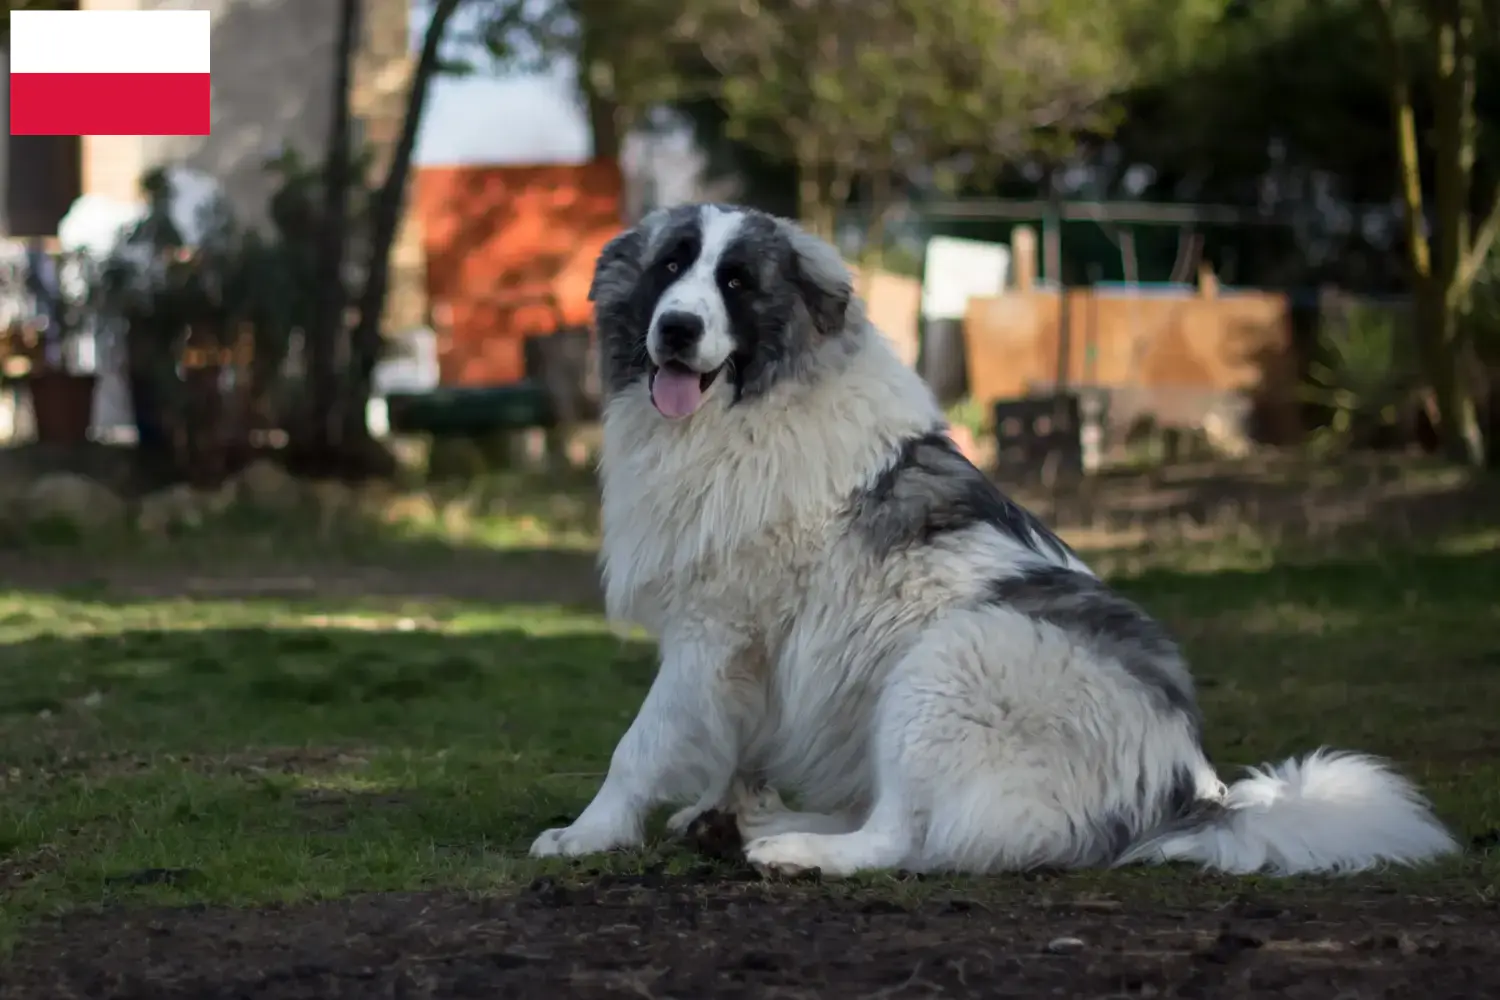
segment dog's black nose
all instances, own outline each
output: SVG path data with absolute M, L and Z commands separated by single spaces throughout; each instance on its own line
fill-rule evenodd
M 704 334 L 704 322 L 699 316 L 688 312 L 675 311 L 666 313 L 659 317 L 657 325 L 660 347 L 666 358 L 690 357 L 695 354 L 698 344 Z

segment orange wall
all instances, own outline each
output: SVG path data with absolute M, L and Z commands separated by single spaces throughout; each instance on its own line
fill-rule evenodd
M 485 385 L 509 383 L 523 377 L 521 341 L 527 336 L 551 333 L 558 321 L 543 296 L 554 295 L 565 322 L 578 325 L 592 320 L 587 294 L 595 261 L 602 247 L 622 226 L 622 177 L 614 161 L 597 161 L 582 165 L 423 167 L 416 174 L 412 206 L 420 223 L 427 264 L 427 291 L 437 333 L 442 385 Z

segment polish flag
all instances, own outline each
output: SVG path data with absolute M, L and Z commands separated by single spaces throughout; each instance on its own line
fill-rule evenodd
M 15 11 L 10 14 L 9 122 L 11 135 L 209 135 L 211 115 L 210 48 L 211 18 L 209 11 L 161 10 L 138 11 L 101 10 L 97 11 Z

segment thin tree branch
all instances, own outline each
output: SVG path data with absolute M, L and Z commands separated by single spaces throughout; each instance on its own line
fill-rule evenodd
M 1500 190 L 1497 190 L 1489 213 L 1475 232 L 1455 280 L 1456 291 L 1460 297 L 1466 295 L 1476 279 L 1482 266 L 1500 238 Z
M 332 94 L 333 99 L 328 148 L 323 174 L 324 196 L 318 278 L 321 296 L 307 343 L 308 411 L 304 416 L 305 429 L 317 428 L 309 445 L 315 451 L 324 448 L 337 433 L 338 383 L 336 372 L 339 349 L 345 329 L 345 310 L 348 304 L 344 270 L 350 172 L 350 119 L 349 102 L 356 26 L 361 13 L 360 0 L 343 0 L 340 7 Z
M 380 325 L 389 286 L 391 249 L 400 222 L 415 145 L 429 88 L 438 66 L 440 49 L 446 27 L 462 0 L 438 0 L 428 25 L 409 88 L 402 126 L 383 183 L 372 199 L 369 258 L 359 302 L 357 325 L 353 334 L 355 386 L 361 391 L 365 390 L 379 352 Z
M 1424 204 L 1421 185 L 1420 152 L 1410 91 L 1410 77 L 1397 29 L 1397 16 L 1393 0 L 1372 0 L 1386 53 L 1389 87 L 1398 158 L 1399 179 L 1404 208 L 1409 261 L 1417 280 L 1426 280 L 1431 272 L 1431 251 L 1424 229 Z

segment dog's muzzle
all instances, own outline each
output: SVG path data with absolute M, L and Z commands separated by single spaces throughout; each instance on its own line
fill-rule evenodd
M 656 326 L 656 349 L 652 354 L 649 386 L 652 401 L 660 413 L 669 418 L 678 419 L 689 416 L 701 407 L 705 394 L 723 369 L 722 363 L 709 370 L 703 371 L 699 351 L 705 328 L 702 318 L 687 312 L 668 312 L 659 317 Z

